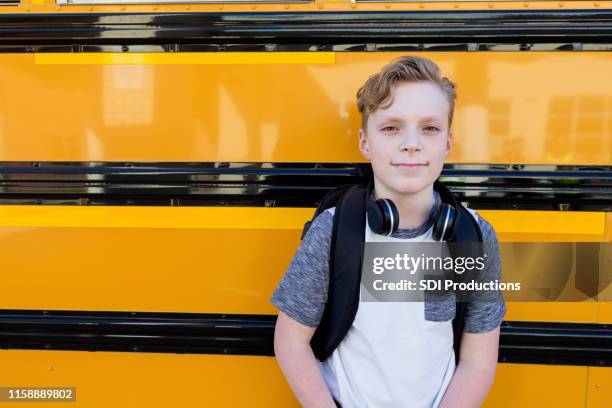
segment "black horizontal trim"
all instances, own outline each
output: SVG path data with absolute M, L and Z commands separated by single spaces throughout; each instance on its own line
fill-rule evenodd
M 193 163 L 41 162 L 0 162 L 0 204 L 104 205 L 187 206 L 245 206 L 314 207 L 327 191 L 339 185 L 358 182 L 372 173 L 370 163 L 247 163 L 225 162 Z M 474 209 L 557 210 L 588 211 L 612 211 L 612 166 L 493 164 L 445 164 L 440 179 L 464 203 Z
M 612 51 L 612 42 L 594 42 L 576 41 L 570 37 L 552 42 L 526 42 L 520 38 L 516 38 L 516 42 L 488 42 L 483 40 L 434 42 L 417 41 L 387 42 L 381 40 L 374 43 L 369 42 L 365 39 L 359 40 L 344 39 L 340 38 L 323 41 L 314 39 L 301 41 L 280 43 L 273 39 L 267 42 L 263 39 L 255 40 L 248 43 L 239 41 L 206 43 L 196 42 L 191 43 L 155 42 L 144 44 L 140 42 L 122 41 L 117 40 L 106 43 L 81 42 L 77 44 L 55 43 L 51 44 L 43 43 L 0 43 L 0 53 L 79 53 L 136 52 L 140 53 L 155 52 L 306 52 L 324 51 L 329 52 L 415 52 L 428 51 L 432 52 L 501 51 L 505 52 L 522 51 Z
M 271 315 L 129 312 L 15 310 L 5 309 L 0 311 L 0 349 L 32 349 L 145 352 L 209 354 L 227 354 L 273 356 L 274 328 L 277 316 Z M 612 327 L 606 324 L 504 321 L 501 327 L 499 363 L 550 364 L 592 366 L 612 366 Z
M 535 322 L 503 321 L 501 328 L 499 361 L 509 363 L 550 364 L 600 366 L 612 366 L 612 326 L 607 324 L 569 323 Z
M 264 355 L 273 355 L 273 335 L 276 316 L 268 315 L 126 312 L 52 311 L 28 310 L 0 310 L 0 348 L 13 349 L 42 349 L 65 350 L 152 352 L 169 353 Z
M 349 44 L 356 41 L 375 42 L 431 42 L 435 43 L 460 42 L 524 43 L 565 42 L 609 42 L 612 38 L 612 10 L 465 10 L 461 11 L 388 11 L 310 12 L 156 13 L 109 13 L 5 14 L 0 17 L 0 44 L 140 44 L 163 43 L 187 44 L 192 43 L 225 44 L 266 42 L 279 43 L 292 43 Z

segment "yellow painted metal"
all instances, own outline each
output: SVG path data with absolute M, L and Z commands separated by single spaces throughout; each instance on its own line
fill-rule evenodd
M 245 406 L 280 407 L 300 407 L 278 368 L 276 361 L 272 357 L 139 353 L 0 350 L 0 357 L 9 370 L 0 370 L 0 382 L 5 386 L 75 386 L 77 390 L 77 402 L 56 405 L 70 407 L 106 407 L 110 405 L 159 407 L 178 406 L 205 406 L 241 407 Z M 542 365 L 503 364 L 498 365 L 494 384 L 483 407 L 512 407 L 539 408 L 545 406 L 572 408 L 584 406 L 588 387 L 589 408 L 602 408 L 608 406 L 611 381 L 609 368 Z M 24 406 L 17 404 L 3 404 L 3 406 Z
M 552 211 L 526 211 L 504 210 L 477 210 L 483 217 L 493 225 L 500 241 L 509 242 L 598 242 L 605 241 L 606 213 L 598 212 Z
M 283 377 L 274 358 L 265 356 L 253 356 L 110 352 L 0 350 L 0 359 L 4 368 L 0 371 L 0 385 L 5 386 L 76 386 L 76 402 L 63 403 L 55 402 L 51 406 L 62 408 L 107 408 L 111 406 L 130 407 L 300 407 Z M 35 407 L 46 403 L 2 403 L 2 407 Z
M 600 295 L 598 305 L 598 317 L 597 322 L 601 323 L 612 324 L 612 284 L 610 284 L 612 277 L 608 277 L 607 283 L 609 285 L 605 291 Z
M 0 227 L 75 227 L 84 228 L 99 227 L 123 229 L 142 228 L 208 229 L 241 230 L 290 230 L 294 233 L 303 227 L 303 222 L 314 214 L 314 208 L 275 208 L 253 207 L 187 207 L 123 206 L 92 206 L 88 207 L 72 206 L 53 206 L 5 205 L 0 207 Z M 556 230 L 563 234 L 563 229 Z
M 142 206 L 55 206 L 4 205 L 0 207 L 0 227 L 24 226 L 33 227 L 105 227 L 128 228 L 169 228 L 278 229 L 301 229 L 305 219 L 314 213 L 314 208 L 217 207 L 164 207 Z M 527 242 L 535 242 L 533 236 L 545 235 L 542 242 L 603 241 L 606 214 L 596 212 L 518 211 L 477 210 L 478 213 L 493 225 L 501 241 L 517 242 L 516 236 Z
M 606 224 L 605 232 L 605 236 L 603 240 L 604 241 L 608 241 L 612 242 L 612 212 L 608 212 L 605 216 L 606 216 L 606 221 L 605 226 Z
M 553 407 L 573 408 L 585 406 L 587 382 L 587 375 L 588 367 L 547 365 L 503 364 L 498 364 L 493 386 L 483 406 L 485 408 L 510 407 L 530 408 Z
M 359 117 L 355 104 L 355 92 L 367 77 L 400 53 L 336 53 L 334 63 L 277 63 L 284 55 L 265 57 L 254 53 L 257 64 L 247 64 L 243 53 L 231 64 L 206 63 L 205 59 L 193 64 L 78 64 L 71 65 L 35 64 L 36 58 L 53 58 L 48 56 L 25 54 L 0 54 L 0 99 L 4 101 L 0 117 L 0 160 L 101 161 L 229 161 L 357 162 L 365 161 L 357 148 Z M 463 163 L 612 164 L 612 83 L 608 74 L 612 69 L 612 54 L 593 52 L 568 53 L 554 52 L 521 53 L 507 52 L 426 52 L 458 85 L 458 99 L 455 117 L 453 150 L 447 162 Z M 172 53 L 166 57 L 180 62 L 191 57 L 182 53 Z
M 273 211 L 266 219 L 277 217 L 269 226 L 248 225 L 228 227 L 231 223 L 223 221 L 206 226 L 187 228 L 166 226 L 162 227 L 4 227 L 0 229 L 0 242 L 11 247 L 3 249 L 2 270 L 11 272 L 2 286 L 3 308 L 32 309 L 111 310 L 225 313 L 275 313 L 276 309 L 268 301 L 300 240 L 296 224 L 290 229 L 285 225 L 288 218 L 297 221 L 297 215 L 304 212 Z M 167 217 L 170 211 L 156 214 L 149 212 L 143 217 L 179 219 L 179 215 Z M 254 221 L 261 211 L 253 211 L 251 215 Z
M 588 408 L 608 408 L 612 400 L 612 370 L 608 367 L 589 367 L 588 385 L 587 392 L 587 402 L 585 406 Z
M 598 309 L 598 303 L 593 300 L 578 302 L 507 302 L 507 312 L 504 320 L 513 321 L 557 322 L 580 323 L 589 323 L 597 321 Z

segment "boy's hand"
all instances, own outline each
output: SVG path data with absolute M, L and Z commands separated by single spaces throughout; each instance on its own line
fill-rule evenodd
M 482 405 L 493 383 L 498 359 L 500 326 L 486 333 L 463 333 L 458 366 L 441 402 L 439 408 L 476 408 Z
M 336 406 L 324 380 L 317 361 L 311 347 L 310 342 L 316 328 L 307 326 L 291 318 L 284 312 L 280 311 L 276 324 L 274 338 L 274 348 L 277 361 L 294 393 L 304 408 L 335 408 Z

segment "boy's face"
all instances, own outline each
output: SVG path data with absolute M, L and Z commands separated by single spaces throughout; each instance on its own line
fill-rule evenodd
M 362 153 L 371 163 L 377 184 L 389 193 L 396 194 L 416 193 L 432 185 L 441 173 L 445 159 L 451 151 L 451 134 L 449 127 L 449 103 L 444 93 L 436 84 L 422 81 L 398 83 L 392 93 L 392 104 L 384 109 L 380 108 L 368 116 L 366 129 L 359 129 L 359 147 Z M 421 164 L 416 166 L 406 166 L 406 164 Z

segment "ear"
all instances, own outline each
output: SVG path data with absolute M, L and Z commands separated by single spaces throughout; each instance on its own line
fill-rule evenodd
M 453 132 L 449 130 L 448 136 L 446 141 L 446 145 L 445 158 L 449 155 L 452 149 L 452 140 Z
M 363 128 L 359 128 L 359 149 L 364 157 L 368 160 L 371 160 L 371 157 L 367 135 L 365 131 Z

